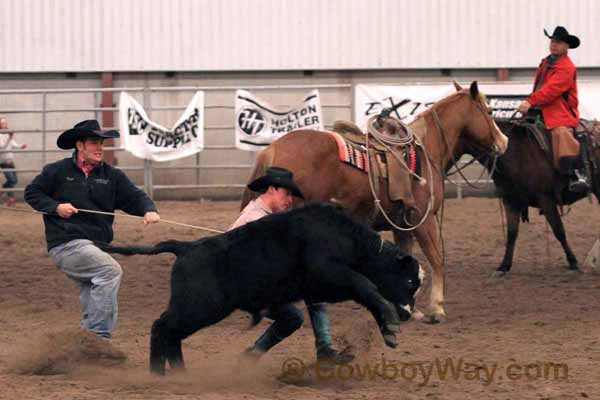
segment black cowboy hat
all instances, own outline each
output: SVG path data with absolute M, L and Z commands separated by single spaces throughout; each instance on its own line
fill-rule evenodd
M 260 192 L 266 189 L 270 186 L 281 187 L 285 188 L 291 191 L 292 195 L 304 199 L 303 194 L 293 180 L 293 173 L 285 168 L 273 167 L 268 167 L 264 176 L 260 177 L 249 183 L 247 187 L 251 190 L 256 192 Z
M 89 137 L 97 137 L 105 139 L 110 138 L 117 138 L 120 136 L 117 130 L 110 130 L 102 131 L 100 125 L 97 120 L 85 120 L 78 123 L 71 129 L 65 131 L 57 138 L 57 146 L 62 149 L 68 149 L 75 148 L 77 140 L 83 140 Z
M 565 42 L 569 45 L 569 48 L 576 48 L 580 45 L 580 41 L 578 37 L 573 35 L 570 35 L 566 28 L 562 26 L 557 26 L 552 34 L 553 35 L 549 35 L 545 28 L 544 33 L 548 38 Z

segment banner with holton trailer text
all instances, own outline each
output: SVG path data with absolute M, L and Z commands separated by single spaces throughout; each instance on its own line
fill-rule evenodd
M 287 110 L 276 110 L 272 105 L 244 90 L 237 90 L 235 98 L 235 132 L 236 138 L 235 142 L 238 149 L 250 151 L 258 151 L 289 132 L 299 129 L 308 129 L 323 130 L 322 114 L 319 93 L 316 89 L 312 91 L 296 106 Z
M 150 120 L 143 108 L 135 99 L 125 92 L 121 93 L 119 104 L 119 124 L 121 139 L 121 147 L 139 158 L 157 161 L 169 161 L 195 154 L 203 150 L 204 144 L 204 95 L 203 91 L 197 91 L 193 97 L 186 109 L 171 129 L 166 128 Z

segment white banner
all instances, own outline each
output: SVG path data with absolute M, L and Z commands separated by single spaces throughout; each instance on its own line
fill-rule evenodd
M 405 100 L 410 100 L 398 109 L 393 115 L 406 123 L 410 123 L 418 114 L 429 108 L 432 104 L 456 91 L 452 83 L 442 85 L 436 84 L 429 85 L 395 86 L 359 85 L 355 86 L 355 123 L 364 130 L 366 130 L 366 123 L 369 117 L 380 112 L 384 108 L 388 108 L 400 103 Z M 524 83 L 498 83 L 496 84 L 479 84 L 479 90 L 485 94 L 496 118 L 509 118 L 514 114 L 518 104 L 530 94 L 533 85 Z M 582 118 L 589 119 L 594 119 L 598 117 L 598 111 L 594 112 L 600 102 L 600 82 L 578 82 L 579 111 Z M 467 83 L 462 86 L 468 88 Z M 516 117 L 521 115 L 516 113 Z
M 282 111 L 276 110 L 268 103 L 243 90 L 237 90 L 235 100 L 235 123 L 236 145 L 238 149 L 250 151 L 259 151 L 277 139 L 291 131 L 299 129 L 306 129 L 323 130 L 321 105 L 318 90 L 314 90 L 307 95 L 301 104 L 291 109 Z
M 150 120 L 143 108 L 135 99 L 125 92 L 121 93 L 119 104 L 119 123 L 121 139 L 121 147 L 139 158 L 157 161 L 169 161 L 185 157 L 202 151 L 204 144 L 204 135 L 203 131 L 204 119 L 204 93 L 198 90 L 184 112 L 171 129 L 166 128 Z

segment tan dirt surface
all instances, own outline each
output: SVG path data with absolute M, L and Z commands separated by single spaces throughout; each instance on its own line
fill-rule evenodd
M 148 346 L 151 323 L 161 314 L 168 300 L 172 255 L 117 257 L 125 272 L 119 296 L 119 320 L 110 349 L 79 331 L 79 294 L 74 284 L 54 267 L 46 251 L 40 215 L 0 210 L 0 269 L 0 398 L 5 399 L 285 399 L 567 399 L 600 398 L 600 270 L 569 274 L 562 249 L 535 209 L 530 211 L 532 223 L 522 224 L 512 272 L 503 279 L 489 277 L 502 258 L 504 242 L 497 199 L 470 199 L 446 201 L 444 232 L 447 266 L 446 300 L 447 322 L 435 326 L 413 321 L 403 325 L 397 350 L 387 348 L 366 310 L 351 302 L 329 306 L 332 331 L 338 348 L 350 343 L 357 349 L 357 358 L 348 366 L 331 370 L 314 364 L 315 356 L 312 331 L 308 317 L 303 327 L 255 365 L 240 364 L 238 355 L 260 335 L 269 322 L 248 330 L 249 317 L 239 311 L 220 323 L 197 333 L 185 341 L 183 349 L 188 371 L 159 378 L 148 373 Z M 225 230 L 238 214 L 238 202 L 158 202 L 162 218 Z M 193 240 L 206 234 L 200 231 L 164 224 L 144 227 L 140 221 L 118 217 L 115 226 L 115 244 L 152 244 L 165 239 Z M 598 205 L 583 200 L 564 218 L 569 240 L 581 265 L 600 231 Z M 302 377 L 282 374 L 282 366 L 304 364 Z M 120 364 L 114 346 L 126 353 L 127 360 Z M 418 303 L 427 304 L 428 289 L 424 291 Z

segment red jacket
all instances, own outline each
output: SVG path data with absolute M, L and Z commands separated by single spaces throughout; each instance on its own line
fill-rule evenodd
M 542 81 L 541 87 L 530 95 L 526 100 L 533 106 L 537 106 L 541 108 L 543 117 L 547 128 L 550 129 L 561 126 L 577 127 L 579 120 L 576 74 L 576 67 L 566 53 L 558 59 L 554 64 L 548 67 Z M 544 67 L 548 59 L 544 59 L 537 70 L 534 86 L 534 90 Z M 567 96 L 567 100 L 562 96 Z

